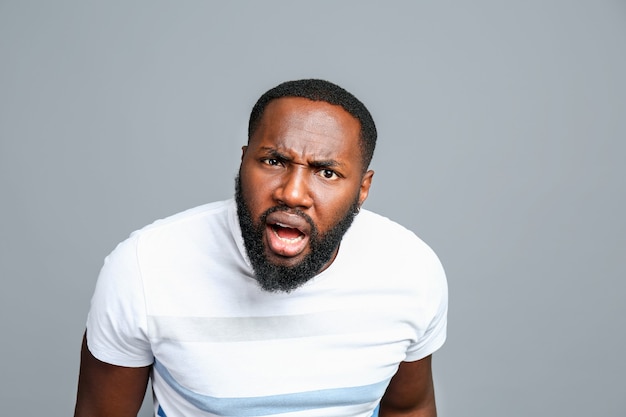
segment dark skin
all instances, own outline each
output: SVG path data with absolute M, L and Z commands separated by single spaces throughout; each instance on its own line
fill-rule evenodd
M 300 98 L 282 98 L 273 101 L 267 106 L 258 129 L 243 150 L 241 175 L 244 196 L 255 217 L 270 207 L 280 204 L 301 210 L 311 217 L 321 232 L 327 231 L 348 208 L 356 195 L 361 205 L 367 197 L 374 172 L 363 169 L 359 143 L 360 123 L 341 107 Z M 83 340 L 79 383 L 75 417 L 135 417 L 143 401 L 151 367 L 132 368 L 120 367 L 102 362 L 92 356 Z M 417 361 L 401 363 L 381 400 L 380 417 L 435 417 L 436 413 L 430 356 Z M 265 234 L 266 254 L 273 262 L 286 264 L 297 263 L 309 250 L 308 243 L 286 244 L 271 235 L 269 230 Z
M 428 356 L 420 360 L 412 362 L 402 362 L 398 370 L 392 379 L 381 401 L 379 417 L 436 417 L 437 413 L 436 408 L 432 375 L 432 356 Z
M 101 361 L 95 358 L 88 349 L 85 336 L 84 335 L 81 350 L 81 359 L 77 398 L 74 417 L 136 417 L 144 398 L 151 369 L 151 366 L 134 368 L 116 366 Z
M 312 219 L 321 234 L 327 233 L 346 213 L 357 196 L 360 206 L 367 198 L 374 171 L 364 172 L 359 149 L 360 122 L 340 107 L 323 102 L 315 102 L 307 99 L 290 97 L 275 100 L 269 103 L 256 131 L 243 151 L 240 171 L 243 196 L 254 218 L 259 218 L 267 209 L 279 205 L 302 211 Z M 302 241 L 291 244 L 277 241 L 272 230 L 267 229 L 264 236 L 267 258 L 276 264 L 291 265 L 298 263 L 310 250 L 307 236 Z

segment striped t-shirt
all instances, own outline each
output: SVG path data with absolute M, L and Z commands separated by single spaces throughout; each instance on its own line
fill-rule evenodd
M 416 361 L 429 355 L 443 344 L 446 334 L 447 290 L 443 269 L 433 251 L 411 232 L 386 218 L 362 209 L 342 241 L 338 255 L 328 268 L 301 287 L 289 293 L 264 292 L 256 283 L 243 246 L 234 201 L 230 200 L 198 207 L 156 222 L 134 233 L 107 257 L 98 280 L 87 323 L 88 348 L 97 359 L 115 365 L 133 367 L 153 365 L 152 382 L 155 398 L 155 415 L 171 417 L 207 416 L 370 417 L 401 361 Z

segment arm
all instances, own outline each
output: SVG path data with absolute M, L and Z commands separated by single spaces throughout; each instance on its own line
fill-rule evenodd
M 397 372 L 391 380 L 389 385 L 381 401 L 380 408 L 379 417 L 436 417 L 436 411 L 431 363 L 432 356 L 430 355 L 420 360 L 412 362 L 402 362 Z
M 83 338 L 77 399 L 74 417 L 136 417 L 143 401 L 150 372 L 151 366 L 135 368 L 116 366 L 97 360 L 88 349 L 85 336 Z

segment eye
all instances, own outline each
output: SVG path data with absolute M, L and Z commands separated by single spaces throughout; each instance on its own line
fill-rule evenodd
M 326 179 L 332 180 L 337 179 L 339 178 L 338 174 L 334 171 L 330 169 L 323 169 L 319 171 L 319 175 Z
M 278 159 L 274 158 L 265 158 L 260 161 L 263 163 L 270 166 L 280 166 L 281 164 L 281 163 Z

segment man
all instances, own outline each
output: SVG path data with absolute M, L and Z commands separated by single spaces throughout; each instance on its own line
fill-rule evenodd
M 343 88 L 323 80 L 300 80 L 281 84 L 265 93 L 254 106 L 250 117 L 248 143 L 243 149 L 234 200 L 208 204 L 159 221 L 131 235 L 107 257 L 96 286 L 82 349 L 76 416 L 135 416 L 142 402 L 148 378 L 152 379 L 156 416 L 371 416 L 380 402 L 380 416 L 436 416 L 430 355 L 444 343 L 446 331 L 447 293 L 444 273 L 435 254 L 412 233 L 382 216 L 360 209 L 368 195 L 374 171 L 367 170 L 375 147 L 376 127 L 365 106 Z

